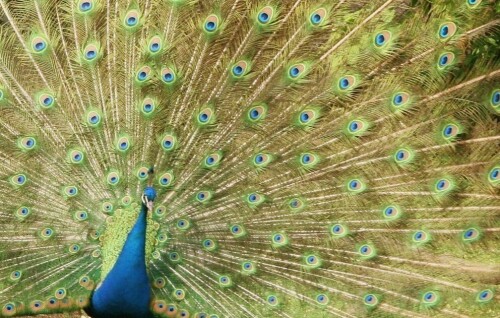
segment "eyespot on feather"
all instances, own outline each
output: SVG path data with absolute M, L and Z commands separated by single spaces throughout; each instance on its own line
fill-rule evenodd
M 319 306 L 324 306 L 328 305 L 329 301 L 329 299 L 327 295 L 323 294 L 317 294 L 315 298 L 316 304 L 321 305 Z
M 196 201 L 202 203 L 206 203 L 210 201 L 213 195 L 214 194 L 210 191 L 206 190 L 203 190 L 196 193 L 195 196 Z
M 65 288 L 58 288 L 55 292 L 54 294 L 57 299 L 62 299 L 66 297 L 66 293 L 67 293 Z
M 42 311 L 46 308 L 46 306 L 45 302 L 39 300 L 35 300 L 31 302 L 30 303 L 29 308 L 32 313 L 38 313 Z
M 168 67 L 163 67 L 161 70 L 160 75 L 161 73 L 161 78 L 162 82 L 166 85 L 171 85 L 175 83 L 177 78 L 175 72 L 172 68 Z
M 97 7 L 97 5 L 96 0 L 77 0 L 76 7 L 76 12 L 82 15 L 89 15 L 96 11 Z
M 68 251 L 70 254 L 74 254 L 78 253 L 81 249 L 81 246 L 78 244 L 73 244 L 68 247 Z
M 184 300 L 185 296 L 185 293 L 183 289 L 176 289 L 172 292 L 172 296 L 173 296 L 175 300 L 179 301 Z
M 345 75 L 347 76 L 341 77 L 338 81 L 338 87 L 341 91 L 345 91 L 350 89 L 353 88 L 356 83 L 356 79 L 354 76 L 350 75 Z
M 38 54 L 42 54 L 46 51 L 49 46 L 47 40 L 44 38 L 40 36 L 33 36 L 33 37 L 31 40 L 31 46 L 33 53 Z
M 256 154 L 252 157 L 252 164 L 255 168 L 260 169 L 267 167 L 271 162 L 273 158 L 271 155 L 266 153 L 261 152 Z
M 28 179 L 26 175 L 22 173 L 20 173 L 15 175 L 14 175 L 9 178 L 9 182 L 16 188 L 22 187 L 23 186 L 27 184 Z
M 16 310 L 16 304 L 12 302 L 8 302 L 10 303 L 5 304 L 2 309 L 2 315 L 10 317 L 15 315 L 17 311 Z
M 311 169 L 318 165 L 320 158 L 316 154 L 309 152 L 305 152 L 299 155 L 299 163 L 301 167 L 307 170 Z
M 287 235 L 285 233 L 281 232 L 276 232 L 278 233 L 274 233 L 271 238 L 273 248 L 280 248 L 285 246 L 289 244 L 289 240 Z
M 167 242 L 168 238 L 168 237 L 167 233 L 160 232 L 159 234 L 158 232 L 157 239 L 158 243 L 163 243 Z
M 480 303 L 487 303 L 493 300 L 494 298 L 494 293 L 492 289 L 486 289 L 479 291 L 476 296 L 476 301 Z
M 182 218 L 184 219 L 180 219 L 176 222 L 176 226 L 179 230 L 184 231 L 188 230 L 191 226 L 191 222 L 187 219 Z
M 214 111 L 212 107 L 204 107 L 204 108 L 200 110 L 200 111 L 196 117 L 196 122 L 200 127 L 206 126 L 213 123 L 215 119 L 215 115 Z
M 86 125 L 92 128 L 94 128 L 99 127 L 102 121 L 102 113 L 96 110 L 91 110 L 90 112 L 89 110 L 85 116 L 85 121 Z
M 273 7 L 269 6 L 265 6 L 257 12 L 256 19 L 257 23 L 261 26 L 264 26 L 272 22 L 274 18 L 275 10 Z
M 314 127 L 318 120 L 320 116 L 320 109 L 316 107 L 308 107 L 297 113 L 296 117 L 294 121 L 296 126 L 297 126 L 303 129 L 308 130 Z
M 345 225 L 339 224 L 332 224 L 334 225 L 330 226 L 330 233 L 332 237 L 332 238 L 336 239 L 346 237 L 348 234 L 349 236 L 349 231 L 347 227 Z
M 368 129 L 369 127 L 369 123 L 361 119 L 354 119 L 350 121 L 349 121 L 346 128 L 346 133 L 347 131 L 348 136 L 358 137 L 363 136 Z
M 305 267 L 309 269 L 313 269 L 321 267 L 322 263 L 322 261 L 320 257 L 316 255 L 312 254 L 308 254 L 310 255 L 305 255 L 303 258 L 305 265 Z
M 106 213 L 110 213 L 113 212 L 113 204 L 111 202 L 107 201 L 106 201 L 102 203 L 101 208 L 102 212 Z
M 453 181 L 449 178 L 445 177 L 443 178 L 437 179 L 434 184 L 434 189 L 433 189 L 436 194 L 447 194 L 454 189 L 455 186 Z
M 218 16 L 214 14 L 210 14 L 205 20 L 203 24 L 203 31 L 207 34 L 209 35 L 214 34 L 218 31 L 219 31 L 220 25 L 220 20 Z
M 437 292 L 433 291 L 429 291 L 422 293 L 421 302 L 421 304 L 425 307 L 430 308 L 435 306 L 439 303 L 440 299 L 440 295 Z
M 13 282 L 16 282 L 20 280 L 22 276 L 22 271 L 18 270 L 14 270 L 16 271 L 11 272 L 10 276 L 10 280 Z
M 149 173 L 148 175 L 149 169 L 150 168 L 143 166 L 142 166 L 138 168 L 136 172 L 136 175 L 139 180 L 144 181 L 148 179 Z
M 123 25 L 128 29 L 134 29 L 138 26 L 139 26 L 140 19 L 140 15 L 139 11 L 135 10 L 129 10 L 125 15 L 123 21 Z
M 414 155 L 413 151 L 408 148 L 401 148 L 397 149 L 393 156 L 393 158 L 394 162 L 401 166 L 403 166 L 409 163 L 414 159 Z
M 169 171 L 170 172 L 166 172 L 159 176 L 158 180 L 158 184 L 162 187 L 168 187 L 172 186 L 173 183 L 175 178 L 173 174 L 173 172 Z
M 391 101 L 394 108 L 401 108 L 405 106 L 409 101 L 410 100 L 410 96 L 408 93 L 404 92 L 399 92 L 394 94 Z
M 177 305 L 173 304 L 167 304 L 166 315 L 166 316 L 170 318 L 174 318 L 177 317 L 178 311 Z
M 357 178 L 355 178 L 347 181 L 347 190 L 352 193 L 358 193 L 363 192 L 366 188 L 366 184 L 365 186 L 364 182 Z
M 364 305 L 370 308 L 372 308 L 377 307 L 380 302 L 380 300 L 378 296 L 370 293 L 371 294 L 365 294 L 363 297 L 363 301 Z
M 251 65 L 248 61 L 242 60 L 240 60 L 231 66 L 231 74 L 234 79 L 238 79 L 242 78 L 250 72 Z
M 85 153 L 84 155 L 83 151 L 76 149 L 72 149 L 74 150 L 69 150 L 67 156 L 69 162 L 73 164 L 81 164 L 83 163 L 85 158 Z
M 153 300 L 152 305 L 152 309 L 155 314 L 164 314 L 167 310 L 167 303 L 163 300 Z
M 458 124 L 454 123 L 448 123 L 443 126 L 442 130 L 441 135 L 444 139 L 445 140 L 450 142 L 455 141 L 460 133 L 462 133 L 461 128 Z
M 177 139 L 174 134 L 170 133 L 165 133 L 167 134 L 164 134 L 160 142 L 162 149 L 167 152 L 170 151 L 174 150 L 177 143 Z
M 164 288 L 166 285 L 166 279 L 163 277 L 157 277 L 154 281 L 153 285 L 154 285 L 155 288 L 160 289 Z
M 141 103 L 139 107 L 141 109 L 140 110 L 145 117 L 151 116 L 154 112 L 156 108 L 156 103 L 154 99 L 147 97 L 146 97 Z
M 377 255 L 374 246 L 370 244 L 363 244 L 359 246 L 357 250 L 360 257 L 365 260 L 374 258 Z
M 44 110 L 47 110 L 52 108 L 56 105 L 56 101 L 54 95 L 50 94 L 52 93 L 47 93 L 43 92 L 37 94 L 37 103 L 40 108 Z
M 28 136 L 30 137 L 23 137 L 18 139 L 17 144 L 19 148 L 23 151 L 29 151 L 37 148 L 37 141 L 34 137 Z
M 248 194 L 244 197 L 244 201 L 248 204 L 249 207 L 253 208 L 257 207 L 265 201 L 265 197 L 261 194 L 256 192 L 253 192 Z
M 168 258 L 171 262 L 175 264 L 180 263 L 182 259 L 181 258 L 180 254 L 177 252 L 173 251 L 173 252 L 168 253 Z
M 491 184 L 496 185 L 498 185 L 500 182 L 500 166 L 496 166 L 492 168 L 491 168 L 488 173 L 488 180 Z
M 209 238 L 202 240 L 202 247 L 207 251 L 212 252 L 216 250 L 217 248 L 217 243 L 212 239 L 207 239 Z
M 466 243 L 471 243 L 476 241 L 480 239 L 482 235 L 481 231 L 478 228 L 474 227 L 469 227 L 462 232 L 461 237 L 462 241 Z
M 74 197 L 78 195 L 78 188 L 75 186 L 68 186 L 64 187 L 62 191 L 63 191 L 63 196 L 67 197 L 65 198 L 70 198 Z
M 1 86 L 0 87 L 0 106 L 4 104 L 6 101 L 6 96 L 7 94 L 5 89 Z
M 160 36 L 157 35 L 153 36 L 152 36 L 148 42 L 148 47 L 147 45 L 148 51 L 151 55 L 155 55 L 161 52 L 163 47 L 163 42 Z
M 327 13 L 326 9 L 322 8 L 318 8 L 311 13 L 309 17 L 309 22 L 311 25 L 316 27 L 322 25 L 325 20 Z
M 392 37 L 392 33 L 389 31 L 385 30 L 376 34 L 374 38 L 374 44 L 377 48 L 381 48 L 386 46 L 390 41 Z
M 238 224 L 233 224 L 235 225 L 230 226 L 230 231 L 232 235 L 236 238 L 241 238 L 245 236 L 246 235 L 246 231 L 244 227 L 242 225 Z
M 447 22 L 440 25 L 438 31 L 438 35 L 441 40 L 446 40 L 452 37 L 456 33 L 457 29 L 457 27 L 455 23 L 451 22 Z
M 120 176 L 117 171 L 112 171 L 107 174 L 106 179 L 107 184 L 111 186 L 115 186 L 119 184 L 120 180 Z
M 218 151 L 210 154 L 206 156 L 202 163 L 204 168 L 209 169 L 214 169 L 218 167 L 219 166 L 222 159 L 222 152 Z
M 56 309 L 60 308 L 60 300 L 54 297 L 50 297 L 47 301 L 47 308 L 52 309 Z
M 244 261 L 243 263 L 242 261 L 241 268 L 242 274 L 247 275 L 247 276 L 252 275 L 256 273 L 256 266 L 254 262 L 250 261 Z
M 441 54 L 438 59 L 438 64 L 437 62 L 438 69 L 442 70 L 449 66 L 454 62 L 455 58 L 455 54 L 451 52 L 446 52 L 442 54 Z
M 163 217 L 166 213 L 166 207 L 162 205 L 158 206 L 155 210 L 155 215 L 158 217 Z
M 382 216 L 385 220 L 390 221 L 396 220 L 400 218 L 402 213 L 401 209 L 397 206 L 393 205 L 388 205 L 382 209 Z
M 31 209 L 30 208 L 25 206 L 22 206 L 18 208 L 15 213 L 16 217 L 21 221 L 25 220 L 31 213 Z
M 291 80 L 295 81 L 304 77 L 306 73 L 307 69 L 307 68 L 306 64 L 302 63 L 298 63 L 290 66 L 287 71 L 287 77 Z
M 276 307 L 280 305 L 280 303 L 278 297 L 275 295 L 268 295 L 266 299 L 268 305 L 272 307 Z
M 246 121 L 250 124 L 255 124 L 259 122 L 265 118 L 267 114 L 267 106 L 265 105 L 258 105 L 250 107 L 246 113 L 246 118 L 245 116 Z
M 84 211 L 78 211 L 74 213 L 73 217 L 75 221 L 84 221 L 88 220 L 89 215 L 88 212 Z
M 93 62 L 97 61 L 100 55 L 100 48 L 95 44 L 91 43 L 86 46 L 83 51 L 83 55 L 84 61 L 89 62 Z
M 151 78 L 152 74 L 152 70 L 150 66 L 146 65 L 145 65 L 141 67 L 136 71 L 135 79 L 135 83 L 140 85 L 143 84 L 147 83 Z
M 413 232 L 411 236 L 412 241 L 413 245 L 418 247 L 430 242 L 431 241 L 431 237 L 430 233 L 424 230 L 418 230 L 414 232 Z
M 49 227 L 45 227 L 47 228 L 44 228 L 39 231 L 39 235 L 42 239 L 43 240 L 47 240 L 53 237 L 55 233 L 53 229 Z
M 92 281 L 89 276 L 85 275 L 85 276 L 80 277 L 79 281 L 79 285 L 85 288 L 86 288 L 90 285 Z
M 130 149 L 131 143 L 129 137 L 125 136 L 123 136 L 119 138 L 118 139 L 116 142 L 116 149 L 120 152 L 124 153 L 128 151 Z
M 287 205 L 290 211 L 294 213 L 296 213 L 300 212 L 306 207 L 306 203 L 305 199 L 297 197 L 294 197 L 287 201 Z
M 221 275 L 218 280 L 219 284 L 219 286 L 223 288 L 227 288 L 232 286 L 232 278 L 227 275 Z

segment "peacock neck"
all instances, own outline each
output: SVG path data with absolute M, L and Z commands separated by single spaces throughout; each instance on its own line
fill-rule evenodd
M 91 305 L 91 315 L 96 318 L 107 317 L 153 317 L 149 311 L 150 305 L 150 285 L 146 270 L 145 259 L 146 228 L 147 224 L 147 207 L 143 203 L 140 213 L 136 222 L 129 234 L 122 250 L 115 264 L 100 286 L 93 294 Z

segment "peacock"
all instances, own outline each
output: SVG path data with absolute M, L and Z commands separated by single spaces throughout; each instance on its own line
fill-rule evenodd
M 500 277 L 500 2 L 489 0 L 0 0 L 0 317 L 73 314 L 99 318 L 142 318 L 165 317 L 201 318 L 454 317 L 498 317 Z

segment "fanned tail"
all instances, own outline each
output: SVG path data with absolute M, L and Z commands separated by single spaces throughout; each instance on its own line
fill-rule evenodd
M 151 311 L 160 317 L 452 317 L 494 317 L 498 314 L 499 252 L 500 109 L 499 6 L 493 1 L 240 1 L 208 1 L 0 0 L 0 304 L 3 316 L 71 311 L 89 306 L 91 294 L 111 270 L 135 221 L 144 187 L 154 186 L 158 193 L 152 215 L 148 215 L 146 257 L 152 289 Z

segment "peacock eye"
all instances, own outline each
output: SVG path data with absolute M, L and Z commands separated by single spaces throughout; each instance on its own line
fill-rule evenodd
M 203 27 L 204 32 L 208 35 L 212 35 L 216 33 L 217 32 L 219 28 L 220 20 L 218 16 L 214 14 L 210 15 L 205 19 L 205 21 Z
M 90 2 L 86 1 L 83 1 L 80 6 L 80 7 L 82 11 L 86 11 L 90 10 L 92 6 Z
M 215 22 L 211 21 L 210 21 L 206 23 L 206 28 L 208 31 L 212 31 L 215 30 L 216 24 Z
M 259 21 L 263 23 L 265 23 L 269 21 L 269 14 L 268 14 L 264 12 L 263 11 L 260 15 L 259 13 Z

